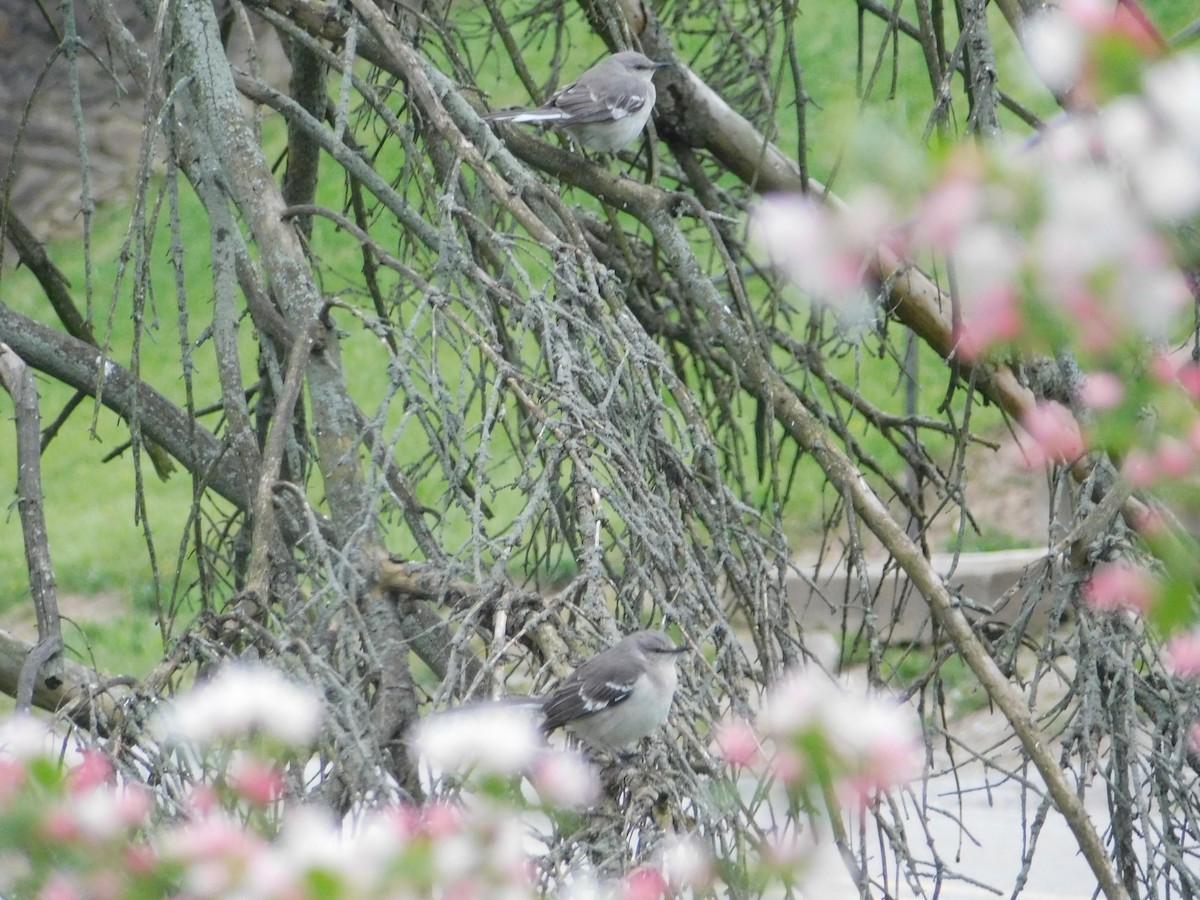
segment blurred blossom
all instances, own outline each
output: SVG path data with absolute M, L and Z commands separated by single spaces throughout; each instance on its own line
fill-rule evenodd
M 991 292 L 974 297 L 969 309 L 964 309 L 961 325 L 955 334 L 955 352 L 965 360 L 972 361 L 982 356 L 995 345 L 1018 338 L 1023 329 L 1023 322 L 1017 304 L 1018 299 L 1015 288 L 1011 285 L 998 284 Z
M 1022 42 L 1034 71 L 1052 91 L 1062 93 L 1074 86 L 1080 77 L 1085 59 L 1085 47 L 1084 36 L 1077 24 L 1069 20 L 1066 14 L 1057 10 L 1050 9 L 1028 17 L 1022 35 Z
M 69 805 L 69 813 L 73 818 L 81 835 L 89 839 L 99 841 L 107 840 L 121 836 L 144 823 L 152 808 L 151 798 L 145 790 L 137 786 L 111 787 L 104 784 L 82 796 L 73 797 Z
M 1104 410 L 1113 408 L 1119 403 L 1124 394 L 1124 386 L 1120 378 L 1110 372 L 1096 372 L 1086 376 L 1079 393 L 1079 400 L 1085 405 L 1096 410 Z
M 486 827 L 479 829 L 482 837 L 480 851 L 482 861 L 490 874 L 505 884 L 520 885 L 526 882 L 530 873 L 529 858 L 526 852 L 526 828 L 518 817 L 509 811 L 502 810 L 486 823 Z
M 1113 286 L 1114 294 L 1123 302 L 1127 319 L 1143 336 L 1156 340 L 1164 340 L 1178 316 L 1191 301 L 1191 294 L 1182 275 L 1174 265 L 1162 240 L 1156 235 L 1147 232 L 1142 234 L 1131 246 Z
M 1107 0 L 1062 0 L 1059 7 L 1062 16 L 1068 20 L 1072 25 L 1093 32 L 1100 32 L 1111 26 L 1113 19 L 1113 4 Z
M 1200 399 L 1200 364 L 1190 361 L 1181 365 L 1176 373 L 1176 377 L 1180 384 L 1193 400 Z
M 1143 100 L 1139 97 L 1123 96 L 1115 99 L 1098 112 L 1098 123 L 1100 136 L 1111 157 L 1125 164 L 1135 161 L 1155 146 L 1159 139 L 1154 119 Z
M 1121 467 L 1121 472 L 1133 486 L 1139 488 L 1151 485 L 1158 476 L 1157 466 L 1153 458 L 1146 452 L 1135 447 L 1128 452 Z
M 185 822 L 167 829 L 161 836 L 160 851 L 164 860 L 182 867 L 183 873 L 180 886 L 185 894 L 194 897 L 226 897 L 239 895 L 238 887 L 245 873 L 254 866 L 256 858 L 268 852 L 267 844 L 257 835 L 222 814 L 215 814 L 201 820 Z
M 628 874 L 623 881 L 622 890 L 622 900 L 660 900 L 670 895 L 670 888 L 662 872 L 652 867 L 641 867 Z
M 764 862 L 769 866 L 781 871 L 793 873 L 807 865 L 813 858 L 816 848 L 811 837 L 807 835 L 798 835 L 792 830 L 774 829 L 767 837 L 763 844 Z
M 1143 76 L 1143 86 L 1147 101 L 1173 133 L 1176 139 L 1187 143 L 1193 151 L 1200 151 L 1200 57 L 1192 53 L 1185 54 L 1181 53 L 1146 70 Z
M 788 674 L 769 689 L 759 721 L 765 733 L 772 736 L 785 752 L 780 755 L 786 768 L 794 769 L 798 778 L 805 778 L 811 771 L 831 768 L 840 777 L 847 794 L 861 800 L 904 783 L 920 772 L 921 747 L 917 722 L 911 711 L 876 695 L 856 696 L 820 671 L 809 667 Z M 816 738 L 819 746 L 831 756 L 818 767 L 809 767 L 803 754 L 814 752 L 809 738 Z M 773 769 L 782 778 L 783 772 Z
M 432 862 L 437 879 L 441 882 L 450 882 L 467 877 L 474 871 L 482 855 L 482 850 L 477 839 L 470 832 L 464 831 L 439 838 L 432 846 Z
M 583 809 L 594 803 L 600 795 L 600 781 L 594 766 L 581 754 L 576 752 L 551 750 L 542 753 L 537 759 L 532 776 L 532 781 L 540 796 L 557 807 L 569 809 Z
M 843 802 L 855 806 L 864 806 L 879 794 L 909 781 L 921 772 L 921 744 L 915 718 L 907 709 L 873 695 L 841 704 L 827 714 L 825 733 L 830 749 L 847 772 L 836 787 Z
M 786 784 L 797 784 L 810 777 L 812 772 L 812 767 L 807 763 L 805 758 L 792 746 L 785 744 L 773 748 L 767 759 L 766 770 L 773 777 Z
M 1177 223 L 1195 216 L 1200 210 L 1200 158 L 1196 150 L 1160 140 L 1155 146 L 1143 150 L 1137 159 L 1130 164 L 1133 186 L 1140 201 L 1151 217 L 1164 223 Z
M 977 222 L 964 229 L 954 247 L 952 252 L 964 317 L 969 317 L 976 305 L 986 301 L 998 292 L 1011 293 L 1023 266 L 1024 247 L 1016 233 L 1008 226 L 986 222 Z
M 808 666 L 787 673 L 770 687 L 758 719 L 759 726 L 765 734 L 774 737 L 789 737 L 810 728 L 819 721 L 823 711 L 837 706 L 843 699 L 837 685 L 828 677 Z
M 211 678 L 178 697 L 161 711 L 158 724 L 167 739 L 174 742 L 208 745 L 257 733 L 291 746 L 304 746 L 315 738 L 322 720 L 321 701 L 312 689 L 294 683 L 276 670 L 265 666 L 236 663 L 224 666 Z
M 1188 736 L 1188 743 L 1190 752 L 1196 755 L 1200 755 L 1200 723 L 1196 723 L 1189 729 Z
M 1126 562 L 1116 561 L 1098 565 L 1083 590 L 1083 600 L 1093 611 L 1104 613 L 1128 611 L 1143 615 L 1152 605 L 1154 597 L 1154 583 L 1144 571 Z
M 39 900 L 82 900 L 88 895 L 76 881 L 62 872 L 53 873 L 38 895 Z
M 1077 330 L 1078 341 L 1082 349 L 1089 352 L 1102 352 L 1110 348 L 1116 343 L 1118 336 L 1104 315 L 1095 299 L 1089 292 L 1082 290 L 1070 290 L 1063 301 L 1064 312 L 1071 320 Z
M 1123 38 L 1144 52 L 1154 52 L 1162 47 L 1161 37 L 1135 4 L 1121 2 L 1115 5 L 1111 0 L 1061 0 L 1059 7 L 1063 16 L 1080 29 L 1093 36 L 1114 36 Z
M 374 860 L 360 854 L 358 845 L 344 836 L 341 828 L 328 811 L 307 806 L 290 808 L 282 821 L 279 838 L 272 854 L 274 861 L 262 865 L 261 876 L 269 876 L 277 869 L 284 872 L 320 871 L 333 874 L 341 884 L 348 888 L 353 884 L 363 890 L 368 889 L 380 870 Z M 398 848 L 402 844 L 397 840 L 394 845 Z
M 847 235 L 853 215 L 841 218 L 815 200 L 804 195 L 773 195 L 760 202 L 750 217 L 749 234 L 751 241 L 764 251 L 772 264 L 800 289 L 816 301 L 840 308 L 861 303 L 864 268 L 863 248 L 878 246 L 870 241 L 874 224 L 866 224 L 866 231 Z M 883 223 L 886 214 L 876 209 L 861 212 L 858 223 Z
M 22 762 L 53 754 L 55 745 L 61 741 L 54 736 L 48 725 L 28 714 L 17 713 L 0 722 L 0 754 Z
M 1190 448 L 1180 440 L 1169 437 L 1162 437 L 1158 442 L 1155 452 L 1155 466 L 1160 477 L 1177 480 L 1183 478 L 1191 471 L 1194 459 Z
M 1069 410 L 1055 401 L 1038 401 L 1035 406 L 1026 410 L 1020 418 L 1022 426 L 1034 443 L 1034 448 L 1025 447 L 1026 459 L 1029 465 L 1038 466 L 1048 463 L 1070 463 L 1081 457 L 1085 451 L 1084 442 L 1077 423 Z
M 348 826 L 344 831 L 341 839 L 347 847 L 345 856 L 352 861 L 348 881 L 351 886 L 360 885 L 365 886 L 384 878 L 389 870 L 395 865 L 397 855 L 406 847 L 406 836 L 398 826 L 398 821 L 390 808 L 370 811 L 359 821 Z
M 1170 357 L 1166 353 L 1158 352 L 1152 357 L 1147 368 L 1151 377 L 1161 384 L 1169 384 L 1176 380 L 1176 369 Z
M 483 773 L 517 774 L 526 770 L 545 746 L 545 741 L 534 719 L 524 709 L 499 703 L 483 703 L 431 715 L 420 722 L 414 730 L 412 743 L 415 752 L 435 768 L 456 773 L 474 769 Z
M 1051 292 L 1064 295 L 1085 285 L 1089 275 L 1099 269 L 1111 266 L 1126 256 L 1128 250 L 1142 234 L 1141 223 L 1130 205 L 1124 183 L 1112 172 L 1093 164 L 1055 166 L 1047 176 L 1042 192 L 1045 208 L 1042 220 L 1031 239 L 1034 256 Z
M 284 786 L 283 774 L 274 766 L 248 755 L 240 755 L 228 767 L 228 783 L 239 796 L 256 806 L 265 806 L 282 797 Z
M 1164 664 L 1171 673 L 1182 678 L 1192 678 L 1200 676 L 1200 634 L 1194 631 L 1173 636 L 1165 645 L 1162 656 Z
M 976 220 L 983 213 L 983 192 L 976 173 L 969 171 L 964 163 L 956 166 L 926 195 L 918 212 L 914 226 L 914 240 L 921 245 L 939 253 L 948 252 L 968 224 Z
M 714 739 L 718 754 L 729 764 L 739 766 L 749 765 L 757 759 L 759 754 L 759 740 L 756 732 L 743 718 L 724 722 L 719 726 Z
M 713 864 L 709 848 L 699 841 L 687 836 L 672 835 L 667 838 L 662 853 L 662 874 L 675 895 L 684 890 L 707 887 L 713 877 Z
M 419 809 L 418 822 L 420 833 L 435 840 L 439 840 L 455 833 L 463 827 L 463 812 L 461 807 L 447 802 L 434 801 L 424 805 Z
M 98 750 L 89 748 L 83 751 L 80 763 L 70 769 L 67 776 L 68 789 L 74 793 L 89 791 L 110 781 L 114 774 L 112 765 L 105 755 Z

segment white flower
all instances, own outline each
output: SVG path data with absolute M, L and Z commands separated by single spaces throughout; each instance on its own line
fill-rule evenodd
M 538 758 L 532 777 L 533 782 L 540 796 L 559 808 L 583 809 L 595 802 L 600 792 L 600 782 L 594 766 L 580 753 L 569 751 L 548 751 Z
M 315 738 L 322 719 L 321 701 L 312 689 L 294 683 L 276 670 L 264 666 L 239 664 L 226 665 L 208 681 L 181 695 L 160 713 L 158 723 L 166 739 L 179 743 L 210 744 L 255 733 L 259 733 L 292 746 L 304 746 Z
M 837 218 L 815 200 L 803 195 L 776 195 L 763 200 L 752 213 L 749 226 L 750 240 L 763 250 L 771 262 L 801 290 L 810 295 L 816 301 L 840 308 L 857 302 L 862 292 L 863 263 L 861 253 L 850 241 L 844 239 Z M 869 211 L 863 214 L 864 220 L 872 220 L 877 213 Z
M 1111 155 L 1127 162 L 1136 160 L 1159 141 L 1153 118 L 1143 101 L 1139 98 L 1124 96 L 1115 99 L 1099 112 L 1099 130 L 1105 146 Z
M 955 246 L 954 259 L 964 311 L 969 313 L 973 306 L 1016 282 L 1023 257 L 1023 247 L 1015 232 L 1010 228 L 986 222 L 978 222 L 964 228 Z
M 1146 96 L 1150 104 L 1162 117 L 1180 140 L 1189 142 L 1194 149 L 1200 150 L 1200 58 L 1193 54 L 1180 54 L 1146 71 L 1143 81 Z
M 546 744 L 532 716 L 521 707 L 497 703 L 483 703 L 431 715 L 418 724 L 414 731 L 413 746 L 417 754 L 434 767 L 442 770 L 459 772 L 472 769 L 487 773 L 514 774 L 524 771 Z
M 51 729 L 43 722 L 27 714 L 16 714 L 0 722 L 0 753 L 23 761 L 54 754 L 56 739 Z
M 1139 198 L 1147 212 L 1155 219 L 1168 223 L 1183 221 L 1197 214 L 1200 209 L 1200 154 L 1171 142 L 1160 142 L 1157 146 L 1145 149 L 1131 166 L 1133 179 Z
M 712 858 L 708 848 L 699 841 L 691 837 L 674 835 L 667 838 L 662 854 L 662 871 L 667 881 L 673 890 L 678 892 L 691 887 L 703 887 L 711 881 L 713 874 Z
M 803 668 L 790 672 L 770 687 L 758 719 L 759 726 L 765 734 L 776 737 L 788 737 L 807 730 L 820 722 L 823 709 L 840 704 L 840 693 L 835 685 L 828 677 L 810 668 Z
M 1023 32 L 1023 41 L 1028 57 L 1035 72 L 1051 90 L 1058 92 L 1066 91 L 1074 85 L 1078 79 L 1083 65 L 1085 42 L 1081 30 L 1064 16 L 1056 11 L 1048 11 L 1028 19 Z

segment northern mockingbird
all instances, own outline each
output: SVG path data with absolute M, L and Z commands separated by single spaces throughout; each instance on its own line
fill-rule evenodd
M 567 129 L 585 149 L 601 152 L 617 152 L 632 143 L 645 128 L 656 100 L 656 91 L 652 81 L 653 73 L 671 63 L 657 62 L 636 51 L 623 51 L 608 57 L 586 71 L 575 81 L 560 90 L 539 108 L 495 112 L 484 117 L 490 121 L 510 121 L 518 123 L 544 123 Z
M 564 726 L 592 748 L 613 751 L 632 745 L 658 728 L 666 722 L 677 683 L 676 659 L 687 648 L 676 646 L 662 631 L 646 630 L 631 634 L 612 647 L 588 659 L 538 702 L 544 717 L 543 728 L 547 733 Z

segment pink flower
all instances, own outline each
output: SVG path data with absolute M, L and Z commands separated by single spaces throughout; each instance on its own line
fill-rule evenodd
M 1178 370 L 1176 374 L 1177 379 L 1190 396 L 1194 399 L 1200 399 L 1200 364 L 1193 362 L 1185 362 Z
M 1122 465 L 1122 474 L 1136 487 L 1144 487 L 1152 484 L 1158 475 L 1156 463 L 1150 455 L 1143 451 L 1135 449 L 1128 453 Z
M 718 730 L 715 739 L 718 753 L 727 763 L 737 766 L 751 765 L 759 756 L 759 739 L 755 731 L 744 719 L 723 722 Z
M 804 757 L 791 746 L 785 745 L 776 748 L 770 756 L 768 770 L 773 776 L 785 784 L 795 784 L 810 776 L 811 770 Z
M 1096 612 L 1117 612 L 1126 610 L 1141 614 L 1150 608 L 1154 599 L 1153 582 L 1143 571 L 1125 562 L 1110 562 L 1097 566 L 1083 592 L 1083 601 Z
M 68 789 L 73 793 L 77 794 L 85 792 L 110 781 L 113 775 L 113 769 L 111 764 L 101 751 L 93 749 L 83 750 L 83 760 L 69 771 L 67 778 Z
M 453 835 L 461 829 L 462 812 L 458 807 L 446 802 L 432 802 L 422 808 L 421 815 L 422 831 L 427 835 L 435 840 Z
M 1032 408 L 1027 410 L 1021 417 L 1021 424 L 1036 446 L 1025 453 L 1030 466 L 1037 466 L 1048 462 L 1055 463 L 1073 462 L 1084 454 L 1085 448 L 1083 437 L 1073 416 L 1067 408 L 1054 401 L 1040 401 Z
M 284 785 L 283 775 L 271 766 L 251 758 L 244 758 L 239 761 L 230 774 L 229 781 L 231 787 L 242 797 L 254 805 L 265 806 L 282 796 Z
M 1151 360 L 1148 369 L 1152 377 L 1161 384 L 1168 384 L 1175 380 L 1176 376 L 1176 370 L 1169 356 L 1163 353 L 1156 353 Z
M 1161 476 L 1170 479 L 1179 479 L 1188 474 L 1192 467 L 1193 457 L 1188 447 L 1179 440 L 1172 438 L 1163 438 L 1159 441 L 1155 456 L 1156 466 Z
M 662 872 L 657 869 L 649 867 L 641 867 L 628 874 L 623 882 L 622 896 L 623 900 L 660 900 L 668 895 L 669 886 Z
M 1111 409 L 1119 403 L 1124 394 L 1124 385 L 1119 377 L 1109 372 L 1098 372 L 1086 376 L 1079 395 L 1080 401 L 1090 408 L 1097 410 Z
M 123 867 L 129 872 L 136 875 L 145 875 L 153 871 L 158 862 L 157 855 L 151 847 L 145 844 L 134 844 L 124 848 Z
M 1068 291 L 1063 306 L 1071 316 L 1077 330 L 1080 347 L 1087 352 L 1097 353 L 1105 351 L 1113 345 L 1118 337 L 1095 298 L 1083 290 L 1077 288 Z
M 1011 284 L 1001 284 L 974 299 L 969 310 L 964 311 L 962 323 L 955 335 L 955 351 L 968 362 L 977 359 L 997 344 L 1012 340 L 1020 335 L 1024 325 L 1016 303 L 1017 297 L 1015 289 Z
M 54 843 L 62 844 L 71 843 L 79 836 L 80 830 L 75 819 L 68 810 L 62 807 L 56 807 L 46 811 L 41 823 L 41 832 Z
M 203 817 L 216 810 L 219 806 L 219 799 L 211 786 L 194 782 L 190 787 L 187 799 L 187 806 L 189 813 L 197 817 Z
M 50 879 L 39 894 L 39 900 L 75 900 L 84 896 L 80 888 L 70 879 L 62 873 L 55 873 Z
M 1200 675 L 1200 635 L 1194 632 L 1174 635 L 1166 645 L 1163 652 L 1163 660 L 1168 669 L 1175 675 L 1182 678 L 1189 678 Z
M 967 225 L 979 215 L 983 206 L 983 194 L 975 172 L 968 170 L 977 167 L 964 159 L 951 169 L 949 175 L 938 184 L 927 194 L 917 215 L 915 239 L 932 251 L 944 253 L 951 249 Z
M 24 785 L 27 775 L 26 767 L 22 761 L 10 758 L 0 758 L 0 807 L 6 806 L 12 798 L 17 795 L 20 789 Z

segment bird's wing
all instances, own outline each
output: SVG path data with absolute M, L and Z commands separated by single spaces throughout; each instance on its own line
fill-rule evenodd
M 546 731 L 550 731 L 573 720 L 591 715 L 624 702 L 632 693 L 641 670 L 636 661 L 629 657 L 614 659 L 602 656 L 589 660 L 559 684 L 546 700 L 544 710 Z
M 560 111 L 563 115 L 558 120 L 559 125 L 579 125 L 625 118 L 643 109 L 650 100 L 647 85 L 636 81 L 637 87 L 631 90 L 621 88 L 596 90 L 596 86 L 574 82 L 564 88 L 549 100 L 542 109 L 552 109 Z M 625 84 L 629 85 L 630 79 L 621 79 Z

